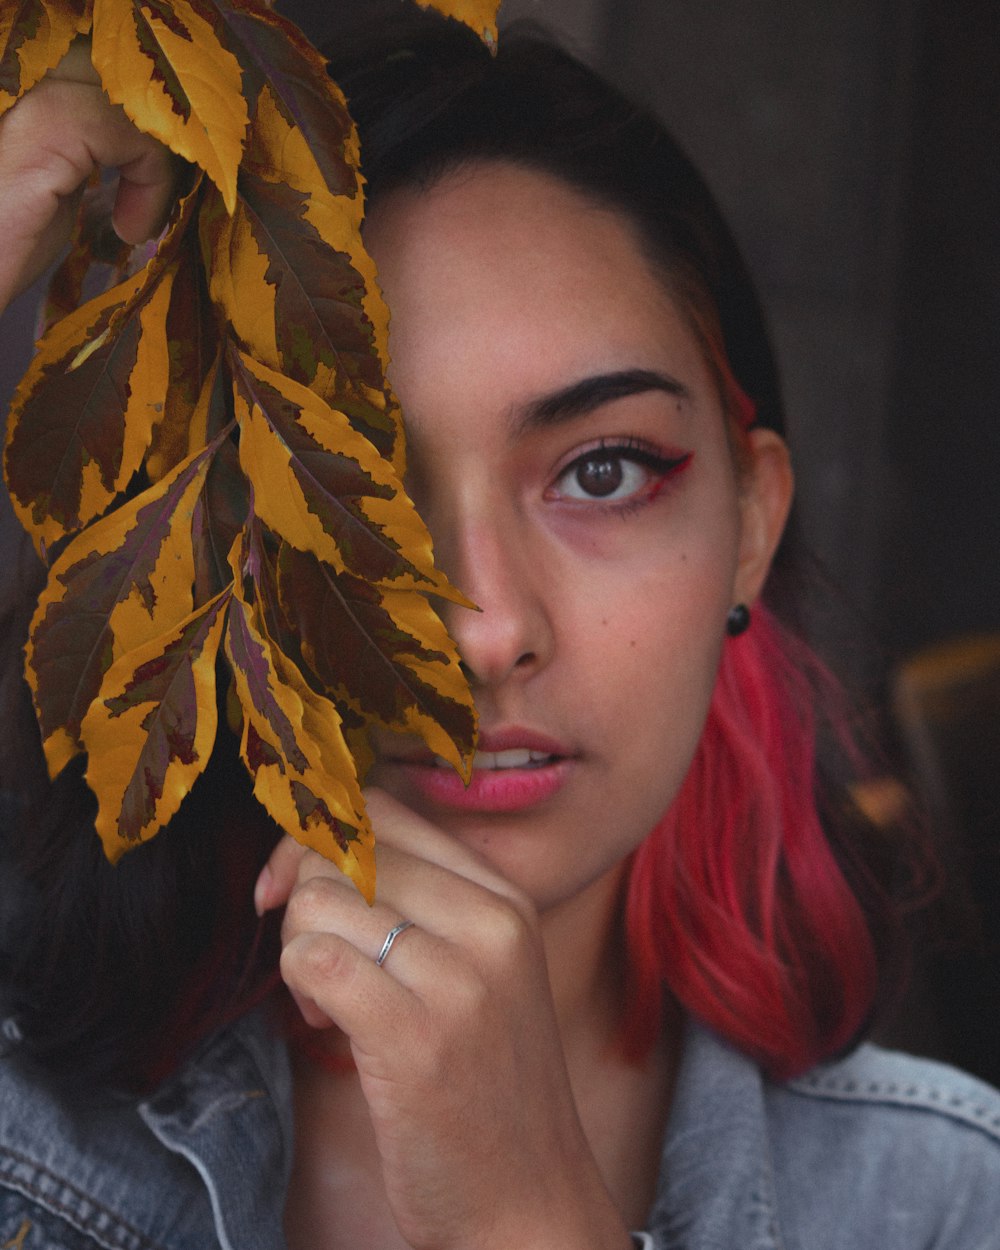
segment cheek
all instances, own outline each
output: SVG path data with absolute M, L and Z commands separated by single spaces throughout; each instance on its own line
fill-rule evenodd
M 603 658 L 601 669 L 630 678 L 621 692 L 624 698 L 655 689 L 686 691 L 696 698 L 712 688 L 732 597 L 736 563 L 736 541 L 713 542 L 704 534 L 701 539 L 641 564 L 622 562 L 604 585 L 591 587 L 590 610 L 578 612 L 579 627 L 589 635 L 592 654 Z
M 591 706 L 603 706 L 603 728 L 617 755 L 615 771 L 621 782 L 617 800 L 634 811 L 629 822 L 643 837 L 675 798 L 699 741 L 715 685 L 729 604 L 730 584 L 726 577 L 697 575 L 706 565 L 694 560 L 679 560 L 662 575 L 620 592 L 616 607 L 594 614 L 591 651 L 598 662 L 587 667 Z

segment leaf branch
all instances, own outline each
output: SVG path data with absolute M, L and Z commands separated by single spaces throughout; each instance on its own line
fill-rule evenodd
M 15 510 L 52 566 L 32 626 L 25 662 L 51 773 L 85 749 L 88 781 L 99 799 L 98 831 L 110 859 L 151 837 L 176 811 L 208 762 L 217 734 L 217 672 L 231 683 L 242 721 L 240 751 L 260 802 L 286 831 L 337 862 L 370 900 L 374 895 L 374 853 L 360 785 L 370 756 L 364 730 L 375 725 L 417 735 L 466 774 L 474 747 L 476 717 L 457 651 L 427 596 L 468 604 L 434 566 L 430 535 L 402 488 L 403 440 L 397 402 L 386 379 L 388 314 L 361 233 L 363 199 L 357 135 L 343 94 L 327 76 L 323 60 L 294 26 L 259 0 L 14 0 L 0 12 L 0 116 L 59 62 L 77 37 L 89 34 L 92 60 L 108 96 L 143 130 L 192 163 L 197 173 L 154 252 L 140 269 L 76 308 L 96 271 L 120 274 L 126 258 L 115 248 L 109 271 L 92 216 L 81 220 L 76 245 L 58 274 L 53 309 L 71 309 L 50 326 L 14 398 L 3 464 Z M 419 0 L 495 41 L 497 0 Z

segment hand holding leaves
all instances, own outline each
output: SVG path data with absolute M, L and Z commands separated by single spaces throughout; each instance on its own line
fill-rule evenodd
M 374 724 L 421 734 L 434 750 L 467 769 L 476 723 L 457 654 L 426 595 L 465 602 L 434 567 L 429 536 L 402 488 L 403 450 L 398 406 L 385 378 L 387 315 L 360 233 L 362 201 L 357 138 L 342 95 L 301 33 L 258 0 L 19 0 L 0 15 L 0 114 L 59 63 L 76 36 L 90 32 L 93 64 L 108 95 L 137 125 L 195 166 L 195 175 L 155 253 L 138 272 L 101 268 L 89 235 L 80 237 L 60 276 L 63 301 L 104 278 L 105 289 L 50 327 L 15 397 L 8 425 L 5 471 L 15 509 L 52 569 L 32 626 L 26 662 L 51 773 L 80 751 L 89 753 L 87 778 L 99 799 L 98 828 L 110 859 L 151 836 L 171 817 L 206 764 L 216 738 L 218 675 L 228 673 L 242 720 L 241 752 L 260 802 L 289 833 L 338 862 L 370 898 L 375 887 L 372 842 L 355 763 L 344 736 Z M 495 38 L 495 0 L 434 3 Z

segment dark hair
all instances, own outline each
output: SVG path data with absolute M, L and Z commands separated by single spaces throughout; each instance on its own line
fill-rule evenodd
M 93 812 L 78 771 L 70 769 L 50 787 L 26 787 L 7 775 L 2 786 L 27 795 L 28 811 L 8 834 L 32 915 L 6 957 L 26 1031 L 38 1054 L 122 1080 L 149 1074 L 150 1041 L 170 1022 L 178 1045 L 254 996 L 273 973 L 273 938 L 260 947 L 250 904 L 250 884 L 278 832 L 254 805 L 231 744 L 223 739 L 209 770 L 169 829 L 110 869 L 91 830 Z M 632 105 L 590 71 L 546 41 L 506 33 L 495 58 L 462 25 L 427 13 L 379 23 L 375 33 L 340 38 L 331 50 L 331 73 L 344 89 L 358 125 L 370 201 L 398 186 L 428 184 L 466 162 L 507 160 L 546 171 L 631 220 L 657 268 L 718 349 L 716 364 L 753 401 L 759 423 L 781 431 L 783 419 L 778 377 L 761 310 L 738 249 L 699 174 L 656 119 Z M 849 1040 L 872 1007 L 874 940 L 894 929 L 884 886 L 884 865 L 872 863 L 870 832 L 846 798 L 836 767 L 817 766 L 811 750 L 797 798 L 760 852 L 772 862 L 771 876 L 757 884 L 778 903 L 762 918 L 757 900 L 743 901 L 745 941 L 711 989 L 686 994 L 670 978 L 677 965 L 675 931 L 639 960 L 680 997 L 780 1072 L 799 1067 Z M 733 1025 L 734 1010 L 713 1014 L 710 1001 L 726 997 L 725 979 L 745 976 L 746 953 L 755 943 L 778 969 L 774 994 L 761 998 L 766 1012 L 782 999 L 786 1029 L 778 1040 L 753 1041 L 765 1031 L 752 1013 Z M 836 895 L 839 921 L 852 935 L 839 955 L 823 940 L 820 911 L 811 905 L 804 884 L 817 868 L 819 850 L 789 873 L 787 813 L 808 805 L 827 874 L 837 878 L 823 905 Z M 788 570 L 794 566 L 794 540 L 787 540 L 766 593 L 772 610 L 788 624 L 795 602 Z M 787 731 L 807 715 L 811 727 L 818 695 L 787 685 L 774 714 Z M 850 1005 L 827 1010 L 818 999 L 831 987 Z M 696 942 L 701 922 L 686 915 L 681 940 Z M 650 1018 L 648 979 L 635 1017 Z M 772 940 L 765 950 L 754 923 L 770 926 Z M 764 656 L 778 634 L 771 630 L 760 645 Z M 27 772 L 44 770 L 39 749 Z M 862 977 L 846 965 L 862 957 Z M 779 757 L 767 765 L 776 785 Z M 843 722 L 843 708 L 834 709 L 831 723 Z

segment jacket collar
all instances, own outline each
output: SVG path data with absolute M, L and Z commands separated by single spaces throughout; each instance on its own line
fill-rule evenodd
M 756 1065 L 698 1024 L 689 1022 L 663 1150 L 660 1186 L 648 1226 L 668 1250 L 780 1250 L 781 1243 L 765 1104 L 765 1081 Z
M 247 1247 L 284 1247 L 284 1198 L 292 1165 L 293 1145 L 291 1075 L 286 1046 L 259 1011 L 244 1018 L 232 1028 L 214 1037 L 196 1058 L 181 1068 L 139 1107 L 139 1113 L 162 1145 L 192 1162 L 207 1188 L 220 1247 L 224 1250 L 243 1250 Z

